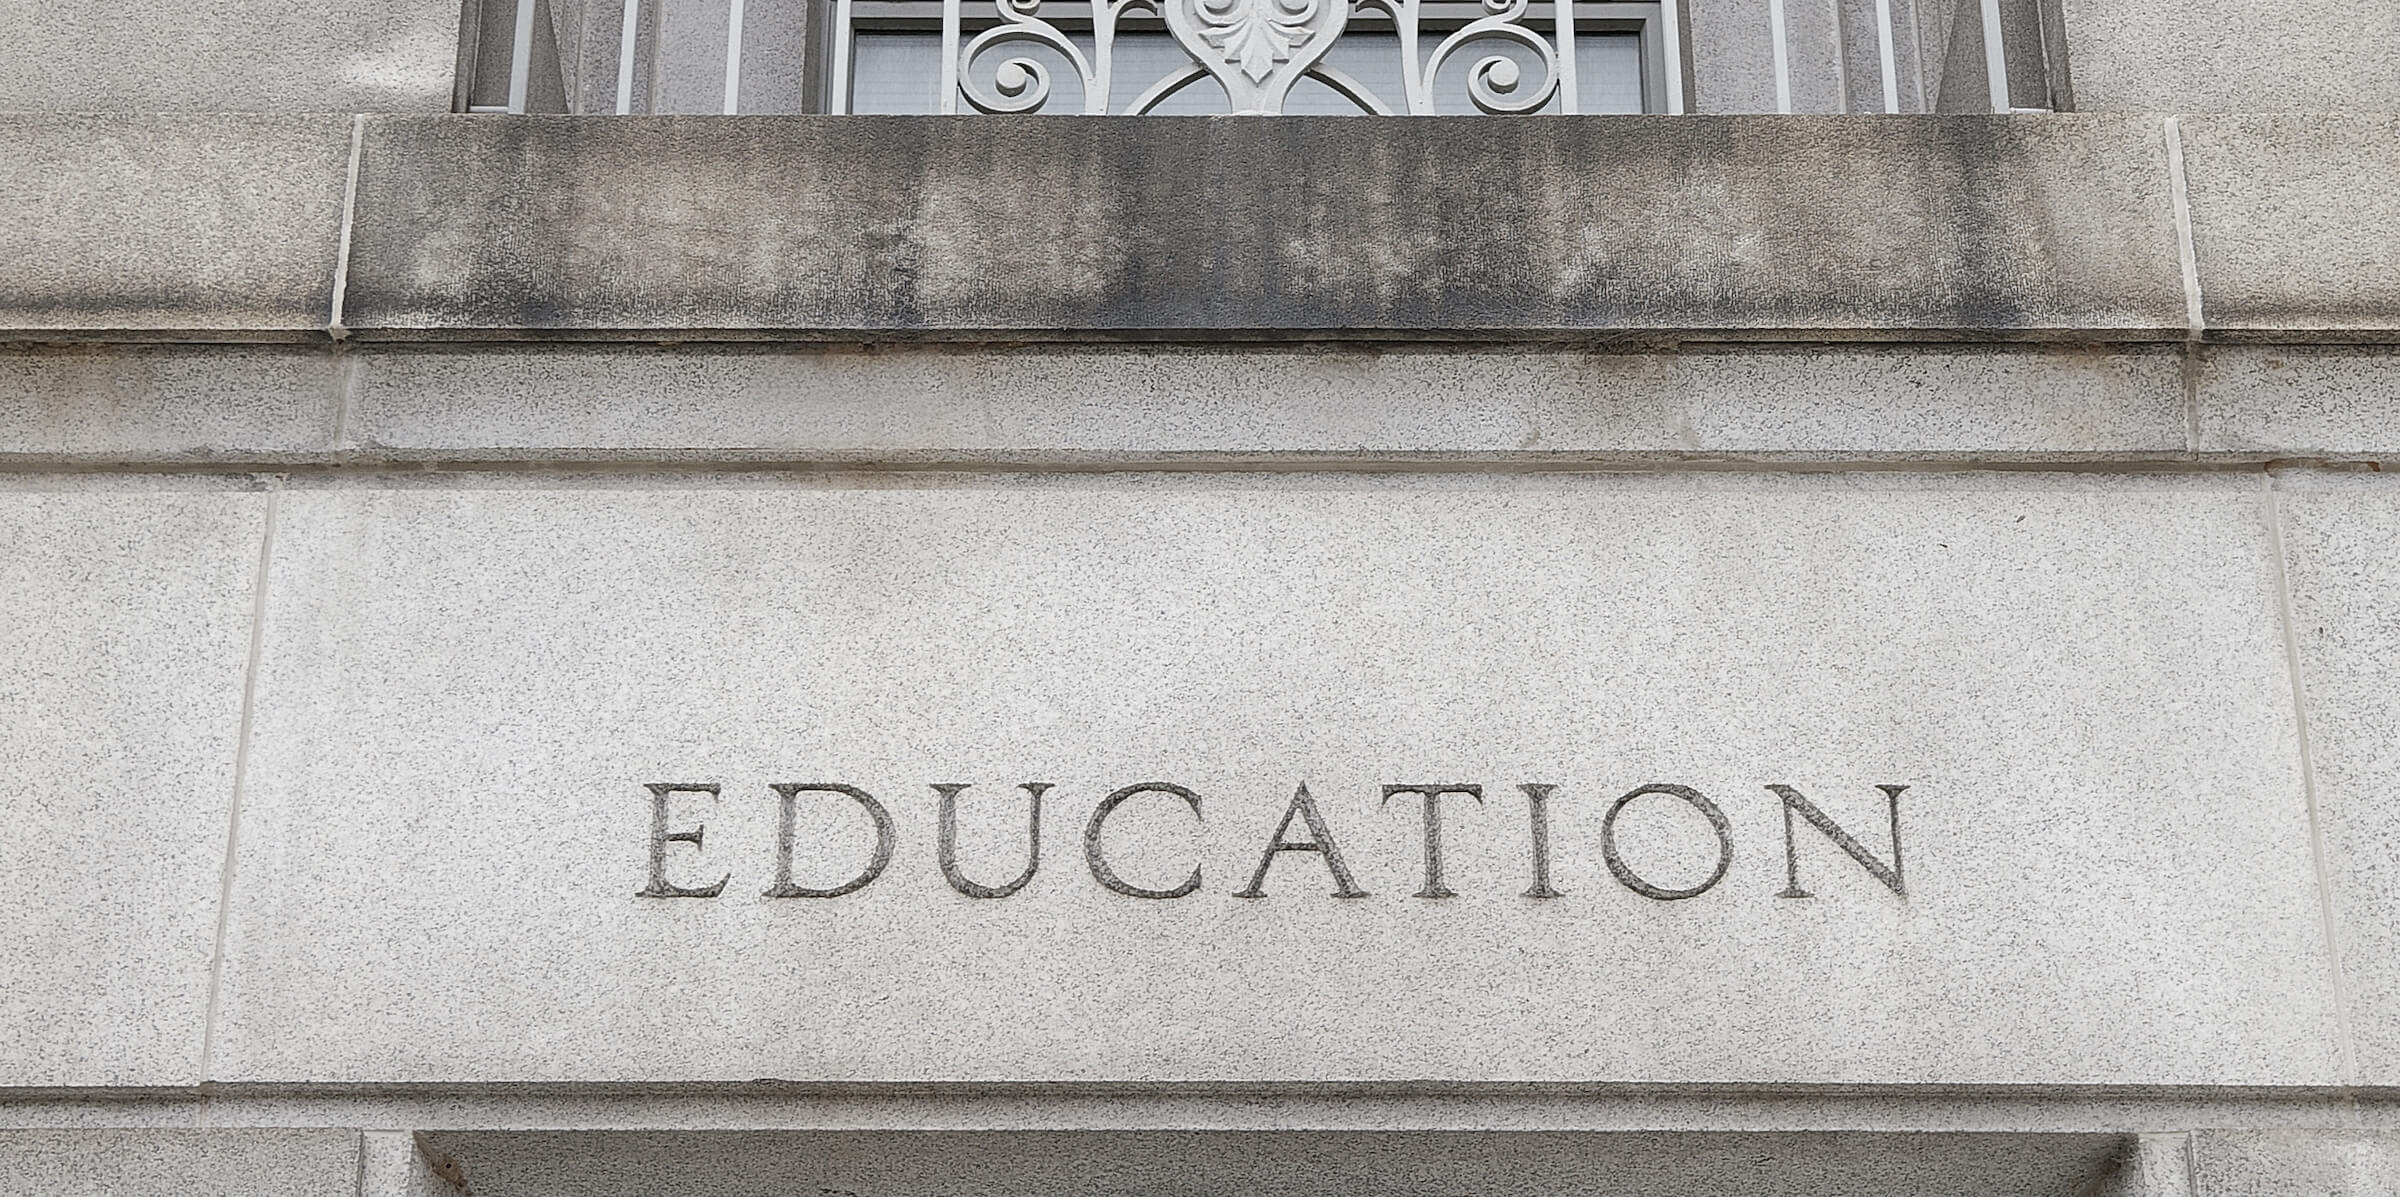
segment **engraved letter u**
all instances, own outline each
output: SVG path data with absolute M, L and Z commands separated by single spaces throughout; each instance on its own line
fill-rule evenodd
M 1041 798 L 1052 785 L 1048 783 L 1021 783 L 1029 797 L 1028 842 L 1024 869 L 1014 880 L 996 887 L 979 884 L 963 876 L 958 867 L 956 848 L 956 811 L 958 795 L 969 786 L 964 783 L 937 784 L 932 787 L 940 794 L 938 813 L 937 857 L 943 877 L 954 890 L 971 898 L 1005 898 L 1018 892 L 1035 876 L 1039 864 Z

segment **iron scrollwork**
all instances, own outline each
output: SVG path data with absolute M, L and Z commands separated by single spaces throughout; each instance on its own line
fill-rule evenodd
M 1300 80 L 1314 80 L 1367 113 L 1429 115 L 1438 113 L 1436 81 L 1448 65 L 1472 57 L 1463 77 L 1465 96 L 1477 110 L 1493 114 L 1537 112 L 1557 101 L 1559 112 L 1575 112 L 1572 78 L 1572 0 L 1559 0 L 1556 31 L 1547 35 L 1528 21 L 1530 0 L 1481 0 L 1482 15 L 1451 30 L 1427 30 L 1423 0 L 996 0 L 997 22 L 968 36 L 962 17 L 963 0 L 944 0 L 942 111 L 957 111 L 959 102 L 984 113 L 1053 112 L 1054 70 L 1070 72 L 1081 91 L 1082 114 L 1143 114 L 1205 79 L 1223 88 L 1231 114 L 1281 114 Z M 1142 12 L 1160 19 L 1188 61 L 1149 81 L 1127 103 L 1111 108 L 1117 82 L 1116 37 L 1125 17 Z M 1389 98 L 1324 60 L 1358 13 L 1372 9 L 1389 17 L 1402 95 Z M 1081 39 L 1069 33 L 1068 16 L 1090 33 Z M 1501 43 L 1518 48 L 1516 55 L 1498 52 Z

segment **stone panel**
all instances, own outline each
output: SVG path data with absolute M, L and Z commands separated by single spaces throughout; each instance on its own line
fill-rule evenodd
M 247 494 L 27 490 L 22 485 L 0 493 L 0 711 L 0 787 L 8 796 L 10 830 L 0 851 L 0 1086 L 177 1085 L 198 1081 L 263 515 L 263 499 Z
M 2272 457 L 2324 457 L 2379 460 L 2400 457 L 2400 354 L 2389 347 L 2296 346 L 2217 346 L 2205 351 L 2195 391 L 2200 446 L 2203 452 Z
M 446 111 L 450 108 L 460 25 L 459 0 L 347 0 L 294 3 L 289 0 L 126 0 L 105 4 L 27 0 L 0 0 L 0 27 L 12 32 L 0 46 L 0 111 L 59 112 L 284 112 Z
M 2194 1197 L 2190 1168 L 2190 1140 L 2188 1134 L 2177 1133 L 2135 1135 L 2122 1153 L 2115 1171 L 2092 1197 Z
M 429 1143 L 422 1143 L 422 1135 L 404 1131 L 369 1131 L 360 1136 L 361 1159 L 356 1197 L 459 1197 L 461 1190 L 444 1181 L 434 1166 L 434 1157 L 443 1159 L 444 1167 L 457 1177 L 456 1164 Z
M 2250 0 L 2059 0 L 2078 109 L 2085 111 L 2243 112 L 2307 113 L 2400 110 L 2400 58 L 2389 51 L 2400 42 L 2400 8 L 2382 0 L 2313 0 L 2296 4 L 2260 4 Z
M 2400 705 L 2390 681 L 2400 664 L 2400 486 L 2384 477 L 2293 473 L 2281 479 L 2284 538 L 2299 662 L 2304 685 L 2317 813 L 2324 833 L 2327 878 L 2360 1076 L 2366 1084 L 2400 1084 L 2400 810 L 2390 798 L 2400 784 Z
M 216 1128 L 208 1129 L 0 1130 L 0 1197 L 189 1197 L 200 1194 L 246 1197 L 356 1197 L 358 1181 L 359 1135 L 347 1130 Z
M 2234 1130 L 2197 1132 L 2193 1137 L 2193 1197 L 2373 1197 L 2400 1192 L 2400 1131 L 2329 1130 Z
M 727 1134 L 559 1133 L 434 1135 L 431 1142 L 456 1160 L 477 1197 L 766 1197 L 801 1192 L 900 1197 L 931 1193 L 1071 1193 L 1110 1197 L 1172 1193 L 1184 1197 L 1225 1197 L 1270 1192 L 1300 1197 L 1340 1197 L 1360 1193 L 1431 1197 L 1468 1193 L 1518 1197 L 1571 1193 L 1608 1197 L 1701 1197 L 1736 1192 L 1752 1197 L 1835 1197 L 1874 1192 L 1948 1197 L 2048 1197 L 2071 1192 L 2108 1171 L 2120 1141 L 2112 1135 L 1785 1134 L 1159 1133 L 1140 1134 L 1018 1133 Z
M 1690 66 L 1686 73 L 1691 92 L 1692 113 L 1770 113 L 1776 111 L 1772 40 L 1763 9 L 1721 0 L 1694 0 L 1686 8 Z
M 2213 333 L 2301 339 L 2313 336 L 2387 338 L 2400 330 L 2400 253 L 2394 252 L 2394 230 L 2400 223 L 2400 115 L 2292 116 L 2197 116 L 2182 123 L 2194 239 L 2206 324 Z
M 355 331 L 386 337 L 519 330 L 797 336 L 1255 336 L 1691 332 L 1825 336 L 2180 336 L 2184 313 L 2159 123 L 2151 118 L 2062 116 L 2034 119 L 1721 117 L 1418 121 L 1344 119 L 1076 121 L 1031 116 L 546 119 L 376 118 L 368 126 L 346 316 Z
M 1171 354 L 1126 347 L 848 348 L 735 346 L 366 348 L 91 345 L 0 350 L 0 458 L 22 465 L 223 462 L 602 460 L 1111 463 L 1385 458 L 1455 460 L 2154 460 L 2187 452 L 2180 359 L 2175 349 L 1880 346 L 1690 350 L 1677 353 L 1450 350 L 1185 349 Z
M 106 463 L 258 458 L 310 452 L 322 454 L 332 448 L 341 363 L 329 349 L 304 347 L 158 346 L 74 346 L 0 349 L 0 461 Z
M 883 461 L 1105 461 L 1293 457 L 1793 457 L 2156 458 L 2185 450 L 2182 371 L 2176 352 L 1873 347 L 1673 353 L 1189 350 L 1166 353 L 1134 348 L 796 350 L 715 347 L 683 350 L 561 348 L 366 351 L 347 432 L 357 452 L 403 458 L 493 459 L 683 455 Z
M 214 1078 L 230 1082 L 556 1081 L 2322 1085 L 2338 1080 L 2338 1046 L 2263 503 L 2256 479 L 2053 476 L 1249 476 L 1233 474 L 321 483 L 282 498 Z M 856 784 L 892 813 L 889 873 L 845 898 L 772 898 L 779 816 L 771 782 Z M 1720 809 L 1732 855 L 1719 884 L 1664 901 L 1615 880 L 1602 828 L 1612 800 L 1650 782 L 1691 786 Z M 1616 832 L 1625 873 L 1658 892 L 1704 886 L 1720 849 L 1698 805 L 1654 794 L 1629 805 Z M 792 885 L 830 889 L 867 861 L 875 840 L 855 803 L 795 796 Z M 934 783 L 964 783 L 959 870 L 996 888 L 1021 868 L 1024 782 L 1051 782 L 1036 876 L 1012 898 L 967 898 L 937 868 Z M 1772 783 L 1796 787 L 1879 861 L 1894 847 L 1880 785 L 1902 785 L 1903 898 L 1804 821 L 1788 848 Z M 1193 789 L 1205 819 L 1160 792 L 1126 802 L 1099 849 L 1126 885 L 1166 891 L 1200 863 L 1199 891 L 1159 901 L 1106 890 L 1083 858 L 1086 823 L 1111 788 L 1164 779 Z M 1238 897 L 1303 780 L 1344 853 L 1349 885 L 1310 852 L 1280 853 L 1259 898 Z M 1446 806 L 1444 883 L 1425 877 L 1420 801 L 1379 787 L 1445 780 L 1485 787 Z M 1536 897 L 1527 783 L 1551 783 L 1552 899 Z M 652 878 L 653 782 L 721 785 L 671 798 L 662 871 Z M 728 877 L 720 898 L 637 897 Z
M 51 340 L 62 334 L 188 333 L 236 336 L 288 336 L 328 325 L 352 122 L 342 117 L 83 115 L 0 115 L 0 262 L 0 335 Z

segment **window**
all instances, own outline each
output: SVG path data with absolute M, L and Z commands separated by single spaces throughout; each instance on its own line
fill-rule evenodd
M 456 105 L 465 112 L 702 113 L 1536 113 L 1985 112 L 2072 107 L 2055 0 L 465 0 Z

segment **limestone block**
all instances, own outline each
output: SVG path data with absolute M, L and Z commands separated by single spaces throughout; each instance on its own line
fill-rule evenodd
M 2200 444 L 2203 452 L 2276 457 L 2323 457 L 2382 460 L 2400 456 L 2400 353 L 2386 347 L 2282 346 L 2216 346 L 2205 351 L 2195 393 Z
M 356 1197 L 360 1138 L 356 1132 L 331 1129 L 173 1129 L 0 1130 L 0 1197 L 187 1197 L 198 1194 L 256 1197 Z
M 1678 1083 L 2320 1085 L 2339 1077 L 2339 1052 L 2262 491 L 2256 479 L 2002 475 L 888 475 L 307 483 L 281 497 L 213 1076 L 221 1081 Z M 1024 884 L 1028 783 L 1045 784 L 1038 865 Z M 1437 801 L 1440 852 L 1428 858 L 1422 785 L 1480 785 Z M 962 786 L 945 870 L 938 786 Z
M 456 1179 L 463 1179 L 455 1160 L 423 1140 L 423 1134 L 400 1131 L 368 1131 L 360 1136 L 361 1159 L 356 1197 L 460 1197 L 462 1190 L 443 1178 L 444 1171 Z
M 1128 1197 L 1161 1193 L 1214 1197 L 1270 1192 L 1312 1197 L 1371 1193 L 1423 1197 L 1473 1193 L 1512 1197 L 1582 1192 L 1600 1197 L 1709 1197 L 1734 1191 L 1753 1197 L 1844 1197 L 1867 1192 L 1971 1197 L 2044 1197 L 2071 1192 L 2108 1169 L 2119 1140 L 2109 1135 L 2022 1134 L 1420 1133 L 604 1133 L 435 1134 L 431 1141 L 455 1156 L 477 1197 L 763 1197 L 799 1192 L 905 1197 L 928 1193 L 1052 1192 Z
M 1651 353 L 1398 351 L 1394 352 L 1042 347 L 982 349 L 789 350 L 717 347 L 671 350 L 563 347 L 501 353 L 480 349 L 361 352 L 348 433 L 358 451 L 396 456 L 469 459 L 665 455 L 895 461 L 1056 461 L 1369 455 L 1453 458 L 1619 456 L 2095 458 L 2177 455 L 2185 446 L 2182 370 L 2176 351 L 1875 347 Z
M 2190 192 L 2193 236 L 2206 324 L 2215 333 L 2301 339 L 2314 336 L 2383 338 L 2400 329 L 2400 252 L 2395 252 L 2395 231 L 2400 222 L 2400 115 L 2200 116 L 2183 121 L 2182 134 Z
M 1703 113 L 1770 113 L 1776 111 L 1772 39 L 1764 8 L 1714 0 L 1696 0 L 1687 6 L 1688 26 L 1686 34 L 1691 62 L 1687 75 L 1693 94 L 1692 111 Z M 1812 83 L 1818 78 L 1814 72 L 1804 72 L 1801 77 Z
M 32 463 L 246 459 L 331 449 L 342 365 L 329 349 L 293 346 L 84 346 L 0 348 L 0 459 Z
M 2190 1168 L 2191 1144 L 2189 1135 L 2182 1133 L 2153 1133 L 2134 1136 L 2121 1152 L 2116 1169 L 2103 1183 L 2093 1197 L 2195 1197 Z
M 2327 880 L 2361 1082 L 2385 1085 L 2400 1077 L 2400 811 L 2390 798 L 2400 781 L 2400 709 L 2391 680 L 2400 665 L 2400 562 L 2392 551 L 2400 539 L 2400 488 L 2384 477 L 2291 474 L 2281 479 L 2283 530 L 2299 664 L 2305 696 L 2317 812 L 2325 840 Z
M 2177 349 L 1883 346 L 1689 349 L 1677 353 L 1513 351 L 1077 347 L 879 348 L 708 346 L 373 347 L 88 345 L 0 349 L 0 458 L 21 466 L 185 462 L 604 460 L 1112 463 L 1382 458 L 1453 460 L 2154 460 L 2187 452 L 2182 367 Z M 2209 376 L 2210 423 L 2221 442 L 2271 444 L 2277 428 L 2331 420 L 2356 431 L 2341 444 L 2374 443 L 2373 359 L 2333 360 L 2268 394 L 2233 362 Z M 2279 354 L 2267 380 L 2289 383 Z
M 2375 1197 L 2400 1191 L 2400 1133 L 2385 1131 L 2295 1129 L 2202 1131 L 2193 1135 L 2193 1197 L 2281 1197 L 2303 1193 L 2311 1197 Z
M 2148 118 L 2066 116 L 2035 119 L 1694 117 L 1679 120 L 1375 121 L 1352 119 L 1077 121 L 1030 116 L 952 120 L 917 117 L 372 119 L 367 127 L 346 316 L 362 336 L 472 335 L 498 329 L 820 337 L 1038 334 L 1073 337 L 1529 334 L 1652 331 L 1882 338 L 1967 331 L 1988 336 L 2179 336 L 2186 321 L 2159 122 Z
M 2250 0 L 2059 0 L 2077 107 L 2082 111 L 2285 112 L 2393 111 L 2400 108 L 2400 59 L 2390 52 L 2400 41 L 2400 9 L 2384 0 L 2308 0 L 2304 3 L 2260 4 Z
M 136 0 L 103 4 L 0 0 L 0 27 L 12 31 L 0 48 L 0 112 L 289 112 L 446 111 L 450 108 L 460 28 L 459 0 L 314 0 L 306 4 L 280 0 Z
M 31 490 L 21 481 L 0 493 L 0 724 L 0 791 L 6 792 L 11 830 L 0 847 L 0 1086 L 177 1085 L 198 1081 L 264 505 L 255 494 L 154 491 Z
M 328 325 L 343 203 L 351 121 L 340 117 L 68 115 L 0 115 L 0 262 L 0 334 L 18 339 L 133 331 L 248 336 L 289 336 Z M 114 20 L 113 9 L 97 5 L 90 12 Z

